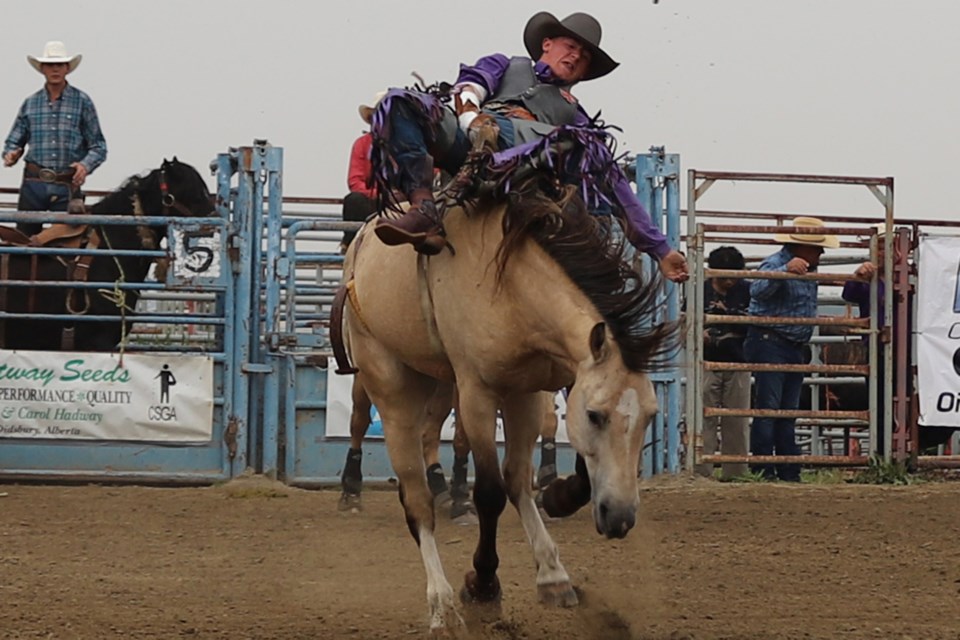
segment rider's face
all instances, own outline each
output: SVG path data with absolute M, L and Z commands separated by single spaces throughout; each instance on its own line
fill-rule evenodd
M 576 39 L 564 36 L 552 38 L 544 38 L 542 45 L 542 53 L 540 60 L 549 66 L 555 76 L 565 84 L 573 84 L 581 80 L 587 71 L 591 61 L 591 53 Z

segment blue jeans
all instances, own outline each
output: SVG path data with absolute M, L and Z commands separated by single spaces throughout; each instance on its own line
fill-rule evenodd
M 21 184 L 18 202 L 18 211 L 58 211 L 63 212 L 67 211 L 69 202 L 72 196 L 83 197 L 79 194 L 72 194 L 72 186 L 60 183 L 48 183 L 36 180 L 24 180 Z M 16 224 L 18 230 L 29 236 L 41 232 L 43 223 L 21 223 Z
M 796 410 L 799 406 L 804 373 L 772 372 L 754 372 L 755 390 L 754 409 Z M 790 342 L 772 330 L 757 329 L 750 327 L 744 345 L 744 358 L 746 362 L 776 364 L 805 364 L 805 351 L 802 344 Z M 753 455 L 777 455 L 790 456 L 800 454 L 795 437 L 795 418 L 753 417 L 750 448 Z M 795 464 L 776 464 L 752 465 L 752 470 L 761 472 L 765 477 L 797 482 L 800 478 L 800 466 Z
M 395 99 L 392 104 L 389 113 L 390 130 L 388 149 L 398 168 L 396 183 L 392 185 L 408 195 L 416 188 L 426 186 L 427 177 L 423 169 L 425 157 L 430 156 L 433 160 L 433 166 L 441 168 L 452 176 L 460 170 L 473 146 L 468 137 L 458 126 L 453 110 L 443 109 L 440 122 L 429 122 L 416 105 L 404 99 Z M 500 114 L 494 114 L 499 130 L 497 145 L 499 151 L 512 148 L 518 143 L 513 121 Z M 610 215 L 614 212 L 610 204 L 602 201 L 587 203 L 589 212 L 594 215 Z M 624 256 L 631 260 L 636 251 L 628 241 L 623 246 L 631 248 Z M 624 235 L 618 225 L 612 225 L 619 231 Z M 607 194 L 615 200 L 617 194 Z
M 457 173 L 465 161 L 471 146 L 469 139 L 458 127 L 454 129 L 451 122 L 446 128 L 440 123 L 427 123 L 416 107 L 403 100 L 395 100 L 389 113 L 390 123 L 390 137 L 388 143 L 389 150 L 399 168 L 399 184 L 394 185 L 408 195 L 414 188 L 427 186 L 420 183 L 425 179 L 422 173 L 423 162 L 428 155 L 432 157 L 436 166 L 453 175 Z M 448 129 L 454 130 L 452 139 L 437 133 Z M 452 112 L 444 112 L 444 118 L 455 118 Z

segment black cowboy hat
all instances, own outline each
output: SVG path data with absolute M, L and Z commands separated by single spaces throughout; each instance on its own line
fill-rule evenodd
M 606 75 L 620 65 L 601 49 L 599 45 L 601 38 L 601 27 L 598 21 L 588 14 L 579 12 L 571 14 L 561 21 L 548 12 L 539 12 L 530 18 L 524 30 L 524 44 L 531 58 L 538 61 L 541 56 L 543 39 L 564 36 L 576 39 L 591 53 L 591 61 L 583 80 L 590 80 Z

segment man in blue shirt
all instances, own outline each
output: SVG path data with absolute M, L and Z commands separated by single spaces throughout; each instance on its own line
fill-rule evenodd
M 824 248 L 839 248 L 838 237 L 824 233 L 824 223 L 816 218 L 802 216 L 794 219 L 793 226 L 809 229 L 808 233 L 775 234 L 774 240 L 783 244 L 782 249 L 764 260 L 757 271 L 785 272 L 800 276 L 816 271 Z M 750 286 L 749 315 L 763 317 L 816 318 L 818 283 L 814 280 L 792 279 L 755 279 Z M 809 361 L 806 347 L 813 333 L 813 325 L 790 324 L 750 325 L 744 344 L 745 362 L 777 364 L 805 364 Z M 770 410 L 798 410 L 804 373 L 800 372 L 782 372 L 754 371 L 755 409 Z M 799 455 L 795 437 L 795 418 L 754 417 L 751 431 L 751 451 L 753 455 Z M 800 478 L 800 466 L 793 464 L 772 465 L 764 464 L 753 467 L 767 478 L 798 482 Z
M 597 141 L 585 155 L 602 169 L 606 198 L 623 209 L 626 220 L 626 236 L 632 245 L 656 258 L 665 277 L 680 283 L 688 277 L 685 257 L 670 247 L 662 232 L 653 224 L 606 147 L 601 142 L 607 134 L 593 123 L 571 91 L 578 82 L 603 77 L 619 65 L 600 48 L 601 26 L 593 16 L 576 12 L 562 20 L 542 11 L 529 20 L 524 31 L 524 43 L 529 57 L 509 57 L 502 54 L 487 55 L 472 66 L 462 65 L 454 90 L 453 111 L 428 94 L 394 89 L 388 93 L 373 116 L 372 131 L 384 148 L 374 147 L 374 157 L 383 152 L 379 163 L 389 187 L 404 192 L 412 206 L 399 221 L 381 217 L 374 231 L 388 245 L 413 244 L 418 252 L 434 255 L 445 245 L 432 190 L 433 164 L 455 175 L 466 159 L 475 138 L 489 139 L 504 161 L 535 150 L 536 146 L 560 127 L 575 128 L 583 134 L 578 140 Z
M 68 55 L 62 42 L 52 41 L 47 43 L 41 57 L 27 56 L 29 63 L 45 77 L 45 87 L 27 98 L 19 111 L 3 147 L 3 164 L 8 167 L 15 165 L 26 150 L 25 165 L 18 206 L 19 211 L 67 211 L 71 198 L 83 198 L 80 189 L 87 176 L 105 161 L 107 149 L 93 102 L 88 95 L 68 83 L 65 77 L 77 68 L 82 58 L 80 54 Z M 43 225 L 36 223 L 20 223 L 16 227 L 27 235 L 38 233 Z

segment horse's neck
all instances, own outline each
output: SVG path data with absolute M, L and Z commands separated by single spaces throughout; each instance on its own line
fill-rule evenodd
M 134 192 L 132 187 L 126 186 L 107 195 L 101 200 L 90 207 L 90 213 L 95 214 L 132 214 L 133 210 L 132 197 Z
M 128 184 L 122 188 L 110 194 L 91 208 L 91 213 L 122 216 L 127 215 L 143 215 L 145 212 L 135 210 L 135 206 L 142 206 L 137 198 L 134 198 L 135 190 L 134 185 Z M 103 242 L 106 248 L 119 249 L 133 249 L 150 248 L 144 242 L 143 235 L 139 228 L 127 225 L 114 225 L 106 224 L 100 226 L 99 230 L 104 237 Z M 121 261 L 128 278 L 140 280 L 144 278 L 149 267 L 149 261 L 135 258 Z M 146 267 L 140 264 L 146 262 Z
M 526 247 L 515 255 L 516 263 L 508 266 L 504 274 L 504 286 L 509 285 L 513 292 L 512 296 L 527 312 L 523 320 L 528 325 L 529 333 L 538 350 L 550 353 L 553 358 L 571 371 L 575 371 L 578 365 L 590 357 L 589 340 L 590 331 L 602 318 L 590 300 L 570 279 L 559 265 L 554 261 L 536 243 L 528 242 Z
M 126 225 L 101 225 L 98 230 L 102 237 L 101 248 L 110 249 L 139 250 L 143 248 L 142 240 L 137 227 Z M 112 258 L 101 258 L 103 266 L 111 272 L 116 271 L 122 271 L 123 278 L 129 282 L 141 282 L 145 279 L 153 260 L 144 257 L 132 256 L 116 256 Z
M 527 239 L 508 259 L 499 287 L 493 283 L 493 302 L 507 305 L 503 312 L 533 351 L 548 354 L 555 363 L 570 372 L 575 372 L 579 364 L 590 357 L 589 339 L 590 331 L 602 318 L 594 305 L 565 272 L 535 241 Z M 483 237 L 483 260 L 490 260 L 502 240 L 500 215 L 484 223 L 475 219 L 470 221 L 471 232 Z M 497 278 L 495 265 L 485 269 L 488 278 Z

